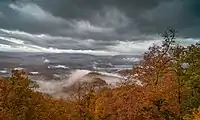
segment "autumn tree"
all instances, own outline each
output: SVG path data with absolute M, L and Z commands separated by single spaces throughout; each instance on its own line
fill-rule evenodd
M 25 72 L 21 71 L 12 71 L 12 76 L 7 79 L 6 79 L 1 82 L 0 91 L 1 98 L 0 103 L 0 119 L 3 120 L 51 120 L 49 119 L 58 120 L 67 120 L 71 118 L 71 116 L 73 109 L 73 105 L 65 101 L 60 100 L 56 100 L 51 97 L 48 95 L 41 93 L 33 91 L 35 86 L 32 83 L 25 74 Z
M 73 119 L 88 120 L 93 120 L 94 118 L 94 113 L 93 115 L 94 108 L 95 104 L 94 106 L 95 94 L 95 87 L 96 87 L 95 85 L 88 82 L 79 82 L 75 84 L 69 88 L 74 90 L 70 93 L 70 99 L 71 103 L 75 106 L 75 114 Z
M 199 79 L 200 72 L 199 74 L 200 61 L 199 44 L 193 45 L 186 47 L 174 44 L 175 42 L 175 38 L 176 32 L 173 30 L 168 30 L 164 35 L 164 41 L 161 46 L 155 45 L 149 48 L 149 51 L 145 53 L 144 58 L 141 62 L 139 66 L 134 67 L 132 75 L 133 75 L 133 79 L 138 79 L 142 82 L 145 89 L 143 93 L 142 99 L 146 98 L 149 103 L 148 105 L 144 107 L 146 111 L 144 115 L 146 118 L 149 114 L 151 118 L 156 119 L 183 119 L 183 116 L 189 111 L 199 106 L 199 83 L 200 77 Z
M 184 106 L 183 105 L 185 111 L 192 108 L 198 108 L 200 105 L 200 45 L 198 44 L 195 45 L 192 45 L 187 47 L 186 50 L 187 50 L 185 55 L 184 56 L 183 55 L 181 60 L 183 64 L 182 65 L 182 66 L 186 66 L 185 70 L 182 73 L 182 78 L 185 84 L 187 95 L 184 100 L 185 103 Z
M 133 69 L 130 73 L 125 75 L 131 75 L 127 77 L 127 78 L 120 87 L 114 89 L 110 89 L 100 92 L 102 93 L 97 94 L 97 98 L 95 102 L 95 114 L 96 118 L 100 119 L 113 120 L 117 119 L 120 120 L 137 120 L 144 119 L 151 120 L 171 119 L 180 116 L 180 106 L 178 103 L 178 85 L 176 81 L 176 76 L 175 78 L 176 73 L 174 69 L 174 59 L 173 55 L 176 49 L 177 51 L 179 47 L 174 47 L 175 31 L 169 29 L 164 35 L 164 41 L 162 46 L 155 45 L 149 48 L 149 50 L 145 53 L 144 58 L 139 65 L 133 67 Z M 140 81 L 142 85 L 138 84 L 137 85 L 137 81 Z
M 107 117 L 110 119 L 134 119 L 161 120 L 178 119 L 182 119 L 186 112 L 189 112 L 185 108 L 191 109 L 194 107 L 188 107 L 188 94 L 193 95 L 188 91 L 192 91 L 189 89 L 194 89 L 190 87 L 190 83 L 186 81 L 194 82 L 194 80 L 186 78 L 193 76 L 196 79 L 199 73 L 195 72 L 196 73 L 195 77 L 191 74 L 185 74 L 189 73 L 189 69 L 194 69 L 189 67 L 188 66 L 189 62 L 185 59 L 192 57 L 190 53 L 188 48 L 175 44 L 176 32 L 175 30 L 168 30 L 163 34 L 164 40 L 162 45 L 155 45 L 149 48 L 149 49 L 144 55 L 143 59 L 139 65 L 133 67 L 133 69 L 128 78 L 128 80 L 132 80 L 132 82 L 126 80 L 123 84 L 122 87 L 111 90 L 101 94 L 100 96 L 105 96 L 102 98 L 98 98 L 97 101 L 98 106 L 102 106 L 103 108 L 98 111 L 105 114 L 101 115 L 100 113 L 99 117 Z M 135 81 L 140 81 L 143 85 L 137 85 Z M 105 103 L 111 103 L 112 107 L 104 107 L 110 105 Z M 198 66 L 198 60 L 194 66 Z M 196 48 L 192 50 L 194 53 Z M 100 100 L 105 102 L 98 102 Z M 199 59 L 195 56 L 196 60 Z M 106 98 L 110 98 L 107 101 Z M 106 110 L 108 112 L 102 112 Z M 128 93 L 131 91 L 132 94 Z M 196 93 L 196 97 L 198 96 Z

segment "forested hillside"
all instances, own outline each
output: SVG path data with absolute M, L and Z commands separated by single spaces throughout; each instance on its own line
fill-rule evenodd
M 34 88 L 39 87 L 30 80 L 23 71 L 13 71 L 12 75 L 8 78 L 3 78 L 0 82 L 0 120 L 183 120 L 200 120 L 200 113 L 199 109 L 200 105 L 200 44 L 191 45 L 186 47 L 186 46 L 177 45 L 175 41 L 176 35 L 176 31 L 172 30 L 169 30 L 163 35 L 164 39 L 162 45 L 152 45 L 144 55 L 143 60 L 131 70 L 126 73 L 126 79 L 120 82 L 116 88 L 102 87 L 97 90 L 96 86 L 88 84 L 79 84 L 74 87 L 73 94 L 67 99 L 55 99 L 49 95 L 34 91 Z

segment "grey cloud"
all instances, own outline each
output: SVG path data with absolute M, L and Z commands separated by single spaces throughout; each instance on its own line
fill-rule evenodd
M 52 14 L 45 11 L 41 9 L 38 5 L 31 3 L 29 4 L 17 4 L 19 5 L 13 4 L 9 4 L 9 7 L 15 11 L 19 13 L 20 16 L 25 18 L 26 19 L 31 20 L 29 19 L 45 22 L 43 21 L 48 22 L 52 22 L 56 24 L 62 23 L 66 23 L 67 22 L 63 19 L 62 18 L 53 16 Z
M 1 11 L 0 13 L 0 17 L 3 17 L 3 13 Z
M 133 36 L 147 34 L 153 35 L 163 31 L 168 27 L 172 27 L 177 28 L 180 32 L 179 36 L 188 37 L 200 37 L 200 35 L 198 32 L 200 28 L 200 22 L 199 24 L 200 17 L 199 0 L 147 0 L 83 0 L 31 0 L 19 0 L 15 3 L 7 2 L 2 2 L 0 6 L 3 4 L 4 8 L 0 10 L 4 15 L 5 13 L 6 18 L 0 18 L 1 22 L 0 24 L 3 28 L 8 29 L 18 29 L 24 31 L 35 33 L 47 33 L 53 35 L 58 35 L 74 37 L 85 39 L 92 38 L 90 39 L 102 40 L 125 39 L 131 39 Z
M 200 37 L 200 35 L 189 31 L 193 28 L 196 29 L 191 31 L 197 30 L 196 26 L 200 26 L 199 22 L 200 14 L 200 10 L 198 6 L 200 5 L 199 0 L 153 0 L 149 1 L 145 0 L 89 0 L 82 1 L 78 0 L 66 0 L 64 1 L 60 0 L 56 1 L 54 0 L 50 0 L 50 2 L 45 2 L 44 0 L 43 5 L 45 8 L 53 10 L 52 11 L 55 15 L 62 16 L 67 19 L 84 19 L 89 20 L 95 23 L 95 21 L 98 25 L 100 20 L 104 26 L 106 23 L 112 26 L 112 22 L 107 21 L 101 18 L 103 15 L 106 19 L 106 14 L 110 16 L 109 20 L 118 21 L 115 18 L 113 11 L 112 13 L 113 8 L 120 12 L 130 20 L 127 29 L 124 31 L 133 31 L 131 32 L 134 36 L 135 31 L 138 35 L 139 32 L 150 34 L 154 34 L 162 31 L 169 27 L 173 27 L 180 30 L 180 35 L 187 37 Z M 120 27 L 118 29 L 119 33 L 124 33 L 122 29 L 125 29 Z M 124 21 L 123 23 L 118 22 L 118 26 L 122 25 L 128 21 Z M 94 20 L 94 16 L 97 16 L 100 15 L 99 19 Z M 181 30 L 187 30 L 187 35 Z M 45 3 L 49 5 L 44 4 Z

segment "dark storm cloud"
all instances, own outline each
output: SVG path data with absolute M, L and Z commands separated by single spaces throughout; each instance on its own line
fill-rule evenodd
M 86 39 L 88 38 L 97 39 L 101 39 L 105 40 L 110 39 L 131 39 L 132 36 L 143 34 L 156 34 L 163 31 L 169 27 L 173 27 L 179 30 L 180 36 L 187 37 L 200 37 L 199 30 L 200 32 L 200 1 L 198 0 L 19 0 L 13 3 L 8 0 L 0 1 L 0 27 L 6 29 L 17 29 L 33 33 L 46 33 L 58 35 L 64 35 L 74 37 L 78 37 Z

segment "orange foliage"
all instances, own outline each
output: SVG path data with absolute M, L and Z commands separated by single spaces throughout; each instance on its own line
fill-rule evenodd
M 165 41 L 162 46 L 156 46 L 150 47 L 148 52 L 144 54 L 144 58 L 138 66 L 133 67 L 129 79 L 134 84 L 130 85 L 123 85 L 122 87 L 104 91 L 99 94 L 96 101 L 95 114 L 98 118 L 103 119 L 116 120 L 114 119 L 123 120 L 132 120 L 136 119 L 155 120 L 169 119 L 178 117 L 178 118 L 182 116 L 183 112 L 181 110 L 181 99 L 183 91 L 181 83 L 177 82 L 178 78 L 177 73 L 175 68 L 176 63 L 173 62 L 174 58 L 173 57 L 178 50 L 179 52 L 179 47 L 173 49 L 173 51 L 171 54 L 171 45 L 175 37 L 173 31 L 170 31 L 166 37 L 165 35 Z M 140 80 L 143 85 L 136 85 L 134 81 Z M 181 55 L 181 53 L 178 54 Z
M 17 72 L 15 71 L 12 76 L 9 79 L 1 81 L 0 92 L 1 97 L 0 104 L 0 119 L 3 120 L 47 120 L 51 119 L 56 120 L 69 120 L 73 114 L 73 106 L 67 102 L 66 101 L 56 100 L 47 95 L 37 92 L 32 91 L 30 88 L 30 82 L 28 78 L 23 75 L 23 72 Z

